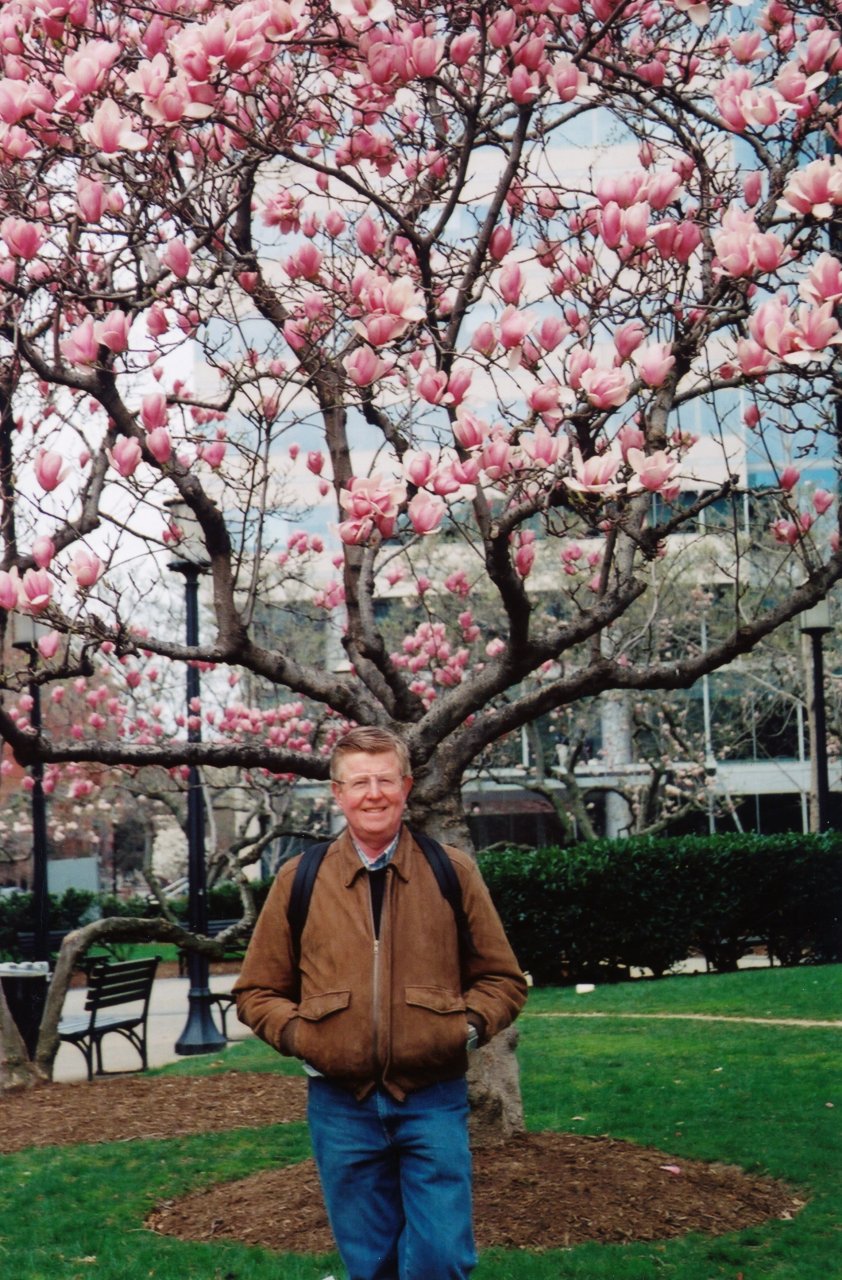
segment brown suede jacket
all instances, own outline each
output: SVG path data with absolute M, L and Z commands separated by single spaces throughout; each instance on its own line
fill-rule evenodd
M 239 1019 L 275 1049 L 298 1056 L 318 1072 L 364 1096 L 379 1082 L 398 1098 L 421 1086 L 458 1077 L 466 1071 L 468 1020 L 478 1027 L 482 1043 L 513 1022 L 526 1000 L 526 984 L 476 864 L 466 853 L 447 847 L 460 882 L 473 947 L 461 967 L 455 918 L 422 851 L 405 826 L 387 873 L 379 939 L 375 940 L 368 877 L 346 829 L 330 847 L 318 872 L 302 936 L 300 966 L 295 966 L 286 913 L 298 857 L 282 866 L 258 920 L 235 989 Z

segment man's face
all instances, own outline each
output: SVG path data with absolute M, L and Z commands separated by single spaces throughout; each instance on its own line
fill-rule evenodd
M 333 795 L 357 841 L 368 850 L 378 851 L 387 845 L 398 829 L 412 782 L 411 778 L 402 776 L 397 754 L 391 751 L 384 753 L 353 752 L 340 757 L 338 765 L 339 776 L 332 784 Z

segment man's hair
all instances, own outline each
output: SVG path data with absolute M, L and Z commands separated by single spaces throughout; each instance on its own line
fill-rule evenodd
M 411 776 L 411 767 L 408 749 L 403 739 L 391 730 L 376 726 L 359 726 L 347 732 L 338 742 L 331 753 L 330 774 L 332 779 L 337 780 L 338 766 L 344 756 L 352 753 L 361 752 L 372 754 L 382 754 L 394 752 L 397 756 L 402 777 Z

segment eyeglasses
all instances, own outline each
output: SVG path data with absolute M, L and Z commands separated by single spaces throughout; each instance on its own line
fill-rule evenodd
M 362 797 L 371 790 L 381 791 L 385 794 L 395 794 L 401 790 L 404 779 L 393 775 L 380 776 L 374 775 L 365 777 L 351 779 L 347 781 L 333 779 L 334 785 L 346 788 L 349 794 L 355 797 Z

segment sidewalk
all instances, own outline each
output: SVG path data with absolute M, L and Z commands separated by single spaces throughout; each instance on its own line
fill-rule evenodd
M 147 1026 L 147 1046 L 149 1067 L 158 1067 L 183 1059 L 174 1049 L 187 1021 L 189 981 L 186 977 L 156 979 L 153 988 Z M 103 1062 L 106 1073 L 140 1070 L 140 1058 L 137 1051 L 123 1035 L 111 1034 L 103 1040 Z M 54 1067 L 54 1080 L 58 1082 L 82 1081 L 87 1079 L 84 1057 L 75 1046 L 63 1042 L 58 1050 Z M 65 1015 L 82 1013 L 86 992 L 84 988 L 71 988 L 66 995 L 63 1011 Z M 238 1020 L 233 1009 L 226 1018 L 229 1042 L 248 1038 L 251 1034 Z M 213 992 L 229 991 L 235 980 L 235 974 L 220 974 L 210 976 L 209 985 Z M 215 1019 L 219 1027 L 218 1012 L 214 1011 Z

